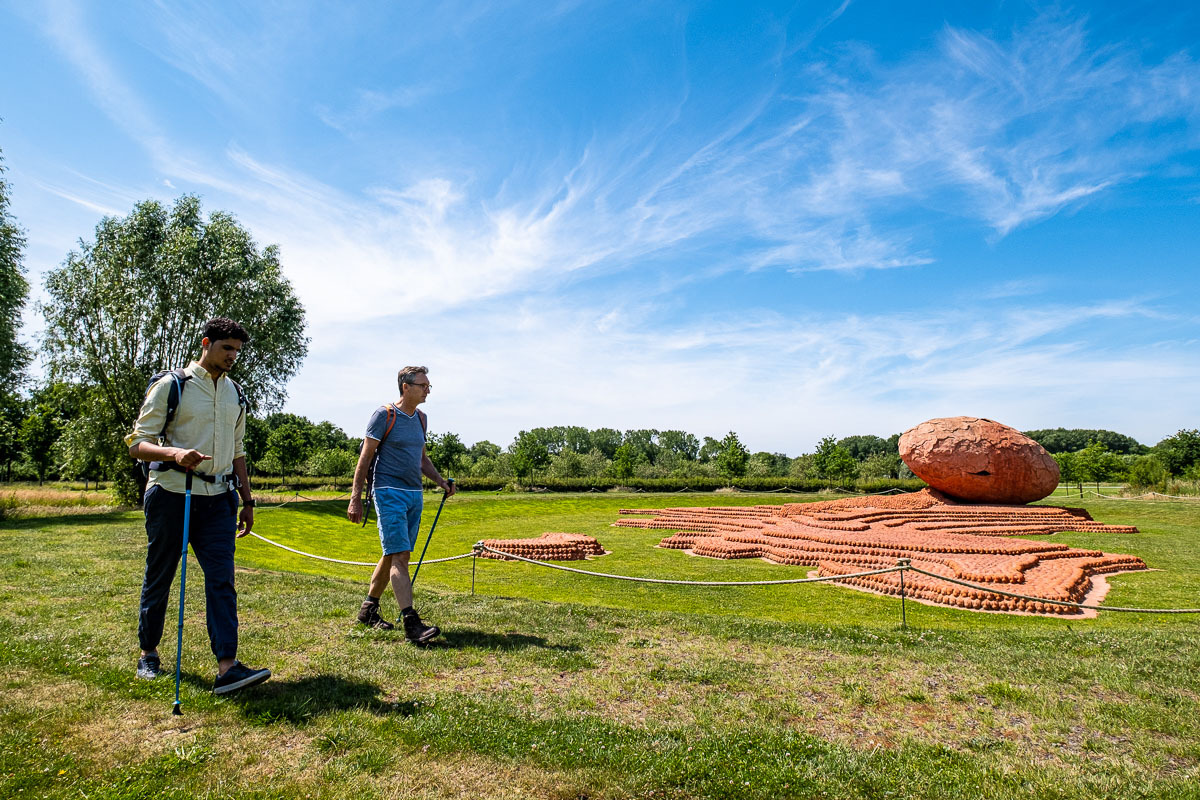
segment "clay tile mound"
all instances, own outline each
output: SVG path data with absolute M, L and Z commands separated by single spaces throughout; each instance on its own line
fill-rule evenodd
M 491 548 L 527 558 L 538 560 L 552 560 L 557 561 L 582 560 L 591 555 L 605 555 L 606 552 L 596 538 L 580 534 L 557 532 L 548 532 L 537 538 L 511 539 L 494 539 L 484 540 L 483 544 Z M 484 551 L 481 557 L 507 560 L 504 556 Z
M 956 498 L 974 503 L 1023 504 L 1044 498 L 1053 492 L 1059 481 L 1059 466 L 1041 445 L 1012 428 L 987 419 L 963 416 L 928 420 L 906 431 L 899 439 L 899 455 L 913 472 L 932 487 Z

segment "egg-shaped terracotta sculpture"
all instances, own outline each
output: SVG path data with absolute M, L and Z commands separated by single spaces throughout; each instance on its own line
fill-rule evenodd
M 1041 445 L 1013 428 L 988 419 L 963 416 L 928 420 L 904 432 L 899 439 L 899 455 L 913 472 L 932 487 L 956 498 L 974 503 L 1022 504 L 1041 499 L 1051 494 L 1058 485 L 1060 473 L 1057 463 Z

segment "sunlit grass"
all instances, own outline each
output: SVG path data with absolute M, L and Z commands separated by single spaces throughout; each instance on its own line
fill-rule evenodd
M 909 604 L 908 630 L 899 626 L 898 601 L 833 586 L 706 589 L 613 583 L 505 562 L 479 562 L 475 596 L 470 595 L 470 559 L 422 568 L 417 605 L 445 631 L 437 646 L 420 649 L 350 622 L 370 570 L 311 561 L 250 538 L 239 541 L 242 658 L 274 669 L 273 680 L 243 697 L 219 700 L 210 693 L 213 665 L 205 636 L 201 572 L 189 570 L 182 718 L 170 716 L 172 682 L 134 680 L 136 605 L 145 541 L 140 513 L 122 513 L 0 522 L 0 797 L 100 797 L 721 797 L 1097 798 L 1200 797 L 1200 625 L 1196 618 L 1103 614 L 1093 621 L 1001 616 Z M 466 552 L 477 539 L 565 530 L 597 535 L 612 554 L 579 565 L 607 572 L 721 579 L 796 574 L 796 569 L 758 562 L 720 562 L 653 547 L 661 533 L 608 527 L 619 507 L 778 502 L 771 496 L 461 495 L 447 501 L 429 557 Z M 1194 604 L 1200 565 L 1194 544 L 1200 511 L 1189 504 L 1085 503 L 1100 521 L 1140 526 L 1138 535 L 1060 534 L 1055 540 L 1140 555 L 1157 570 L 1118 576 L 1107 602 L 1128 605 Z M 259 510 L 256 526 L 265 536 L 323 555 L 373 562 L 379 553 L 377 534 L 344 520 L 345 499 Z M 440 496 L 428 494 L 422 544 Z M 173 665 L 172 636 L 163 659 Z

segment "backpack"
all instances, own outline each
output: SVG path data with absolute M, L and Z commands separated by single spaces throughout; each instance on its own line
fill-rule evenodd
M 163 441 L 179 407 L 183 390 L 192 377 L 184 368 L 160 371 L 151 376 L 148 382 L 145 395 L 161 380 L 169 375 L 173 379 L 168 392 L 166 418 L 158 436 L 159 444 Z M 134 476 L 140 488 L 140 493 L 144 493 L 150 471 L 159 471 L 170 470 L 185 471 L 175 463 L 159 461 L 149 462 L 134 458 Z M 242 415 L 246 413 L 248 402 L 243 389 L 238 383 L 230 379 L 237 393 Z M 194 473 L 207 482 L 214 483 L 217 477 Z
M 376 465 L 380 456 L 380 449 L 393 428 L 398 413 L 394 403 L 390 403 L 385 406 L 387 417 L 387 424 L 383 436 L 380 440 L 368 469 L 364 489 L 365 498 L 362 527 L 365 526 L 370 514 L 371 499 Z M 427 434 L 427 416 L 417 408 L 416 412 L 422 427 L 423 434 Z

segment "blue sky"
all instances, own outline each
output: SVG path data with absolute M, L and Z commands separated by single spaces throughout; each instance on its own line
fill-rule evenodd
M 393 397 L 395 369 L 416 362 L 431 367 L 430 428 L 505 444 L 522 428 L 555 424 L 684 430 L 719 437 L 734 429 L 751 449 L 808 453 L 822 435 L 893 434 L 934 416 L 983 415 L 1017 427 L 1109 427 L 1150 444 L 1196 421 L 1200 401 L 1200 13 L 1189 4 L 885 3 L 488 2 L 96 3 L 0 1 L 0 135 L 16 216 L 28 234 L 27 267 L 34 287 L 105 214 L 124 215 L 140 200 L 198 193 L 208 210 L 232 211 L 261 244 L 275 243 L 310 318 L 311 353 L 289 388 L 288 409 L 359 433 L 372 407 Z

